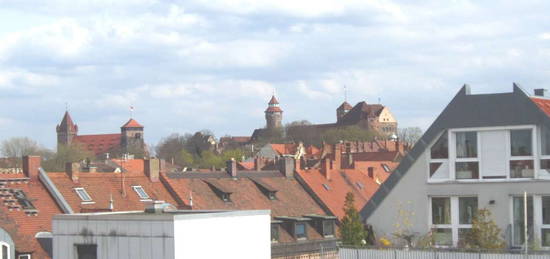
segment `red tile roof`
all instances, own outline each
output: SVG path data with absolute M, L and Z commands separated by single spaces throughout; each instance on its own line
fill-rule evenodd
M 541 98 L 531 97 L 531 100 L 545 113 L 549 116 L 550 116 L 550 99 Z
M 329 170 L 330 174 L 330 179 L 326 178 L 324 173 L 319 168 L 315 168 L 306 170 L 298 169 L 297 174 L 331 212 L 341 220 L 344 216 L 343 206 L 345 201 L 345 197 L 348 192 L 352 192 L 355 197 L 355 205 L 358 210 L 361 209 L 378 189 L 381 183 L 386 180 L 390 173 L 386 172 L 381 164 L 387 164 L 392 171 L 397 165 L 397 163 L 385 161 L 385 162 L 360 162 L 355 162 L 355 169 Z M 373 174 L 370 178 L 368 171 L 369 166 L 373 168 Z
M 79 182 L 75 184 L 65 172 L 48 172 L 50 178 L 75 212 L 95 210 L 108 209 L 110 204 L 111 194 L 114 206 L 114 211 L 121 211 L 144 210 L 150 202 L 142 201 L 132 186 L 141 186 L 152 200 L 162 200 L 177 206 L 181 207 L 165 187 L 162 182 L 151 182 L 147 176 L 143 173 L 143 160 L 138 159 L 134 160 L 129 160 L 123 164 L 126 171 L 123 173 L 99 173 L 79 172 Z M 73 188 L 83 187 L 93 200 L 94 204 L 83 204 L 81 200 Z
M 288 216 L 301 217 L 308 214 L 314 214 L 327 215 L 324 211 L 296 180 L 292 178 L 280 177 L 245 178 L 243 177 L 235 179 L 229 178 L 217 178 L 211 177 L 191 178 L 187 178 L 180 173 L 170 173 L 161 175 L 166 181 L 175 191 L 180 198 L 188 205 L 192 196 L 193 205 L 192 209 L 201 210 L 243 210 L 270 209 L 272 217 L 283 216 Z M 277 191 L 275 200 L 270 200 L 253 179 L 259 179 L 260 185 L 263 184 Z M 227 192 L 230 192 L 230 202 L 224 202 L 215 192 L 212 186 L 219 186 Z M 320 239 L 320 234 L 308 236 L 309 239 Z M 283 240 L 286 238 L 281 237 L 281 242 L 286 242 L 291 240 Z
M 279 103 L 276 97 L 273 95 L 268 104 L 272 105 L 276 104 L 280 104 Z
M 17 252 L 24 253 L 32 253 L 32 258 L 50 258 L 35 237 L 36 233 L 41 232 L 51 232 L 51 222 L 53 216 L 62 212 L 41 182 L 37 180 L 28 180 L 21 183 L 9 183 L 3 186 L 0 192 L 3 196 L 0 206 L 0 226 L 10 234 L 15 243 Z M 26 214 L 20 203 L 14 197 L 10 190 L 21 190 L 37 211 L 37 214 L 33 216 Z M 19 173 L 17 174 L 0 174 L 0 179 L 26 178 L 24 174 Z M 14 202 L 7 202 L 14 199 Z M 19 209 L 14 208 L 19 206 Z
M 120 147 L 121 139 L 121 134 L 98 134 L 96 135 L 79 135 L 74 137 L 73 141 L 77 142 L 83 145 L 83 148 L 95 154 L 96 155 L 105 153 L 110 151 L 111 149 Z
M 124 124 L 121 128 L 142 128 L 144 127 L 135 120 L 131 118 L 132 119 L 128 119 L 130 120 Z
M 271 106 L 267 108 L 266 111 L 267 112 L 282 112 L 282 109 L 279 107 L 275 106 Z

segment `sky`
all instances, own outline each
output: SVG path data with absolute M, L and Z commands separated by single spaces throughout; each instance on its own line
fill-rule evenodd
M 254 129 L 265 126 L 264 111 L 273 92 L 282 104 L 284 123 L 299 120 L 321 123 L 335 122 L 335 110 L 346 98 L 353 105 L 361 101 L 386 105 L 398 120 L 400 127 L 416 126 L 426 129 L 465 82 L 470 85 L 473 93 L 511 92 L 513 81 L 530 93 L 536 88 L 550 88 L 550 1 L 526 1 L 349 0 L 202 0 L 180 1 L 142 0 L 108 0 L 86 1 L 62 0 L 37 1 L 23 0 L 0 0 L 0 140 L 20 136 L 27 136 L 50 148 L 55 147 L 56 137 L 55 128 L 68 108 L 81 134 L 116 133 L 131 116 L 144 125 L 146 142 L 153 145 L 171 133 L 190 133 L 204 129 L 211 129 L 217 137 L 228 135 L 250 135 Z M 129 106 L 136 108 L 132 115 Z

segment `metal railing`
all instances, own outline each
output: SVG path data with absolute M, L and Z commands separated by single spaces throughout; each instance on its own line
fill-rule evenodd
M 340 247 L 338 253 L 340 259 L 365 259 L 369 258 L 382 259 L 544 259 L 550 259 L 550 253 L 542 251 L 523 254 L 519 251 L 515 250 L 505 251 L 507 250 L 473 250 L 455 249 L 451 250 L 437 249 L 430 249 L 432 250 L 422 249 L 383 248 L 362 248 Z
M 330 239 L 328 240 L 312 240 L 289 243 L 272 244 L 271 250 L 272 258 L 283 259 L 338 259 L 338 248 L 336 243 L 336 239 Z

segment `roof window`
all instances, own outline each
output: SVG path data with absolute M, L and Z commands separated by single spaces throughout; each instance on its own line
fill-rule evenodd
M 91 202 L 92 200 L 91 196 L 90 196 L 84 188 L 80 187 L 78 188 L 74 188 L 74 189 L 80 198 L 83 202 Z
M 264 195 L 266 195 L 267 198 L 271 200 L 276 200 L 276 194 L 277 190 L 271 186 L 267 184 L 259 179 L 251 179 L 253 178 L 249 179 L 252 180 Z
M 388 165 L 386 164 L 382 164 L 382 166 L 385 172 L 390 172 L 390 169 Z
M 356 182 L 356 186 L 360 189 L 362 189 L 360 190 L 364 189 L 364 185 L 360 182 Z
M 323 183 L 322 185 L 327 191 L 330 190 L 330 186 L 327 184 Z
M 215 182 L 211 181 L 203 181 L 209 185 L 209 186 L 220 199 L 225 202 L 231 202 L 230 196 L 232 193 L 232 191 L 222 186 Z
M 142 200 L 146 200 L 150 199 L 149 195 L 146 193 L 142 186 L 132 186 L 132 187 L 134 190 Z

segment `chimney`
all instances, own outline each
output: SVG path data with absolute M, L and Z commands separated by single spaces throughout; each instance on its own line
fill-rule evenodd
M 288 178 L 292 178 L 294 173 L 295 167 L 295 159 L 291 156 L 283 156 L 279 161 L 279 167 L 282 173 Z
M 162 159 L 160 159 L 160 172 L 165 172 L 165 171 L 167 168 L 166 164 L 166 160 Z
M 325 177 L 328 180 L 330 180 L 331 173 L 330 170 L 330 160 L 327 158 L 323 158 L 321 162 L 321 172 Z
M 372 167 L 368 167 L 368 177 L 373 178 L 374 178 L 374 168 Z
M 147 159 L 144 159 L 144 166 L 145 174 L 149 179 L 152 182 L 159 182 L 160 168 L 160 160 L 157 158 L 151 158 Z
M 79 182 L 80 164 L 77 162 L 72 162 L 74 163 L 69 162 L 67 164 L 66 162 L 65 170 L 67 174 L 71 179 L 74 182 L 72 183 L 77 183 Z
M 342 143 L 337 143 L 333 145 L 333 154 L 334 156 L 333 169 L 338 170 L 342 169 L 341 168 L 341 164 L 342 148 Z
M 24 156 L 23 159 L 23 171 L 24 175 L 32 180 L 30 181 L 37 180 L 38 180 L 38 170 L 41 166 L 41 157 L 39 156 Z
M 227 173 L 231 175 L 234 178 L 238 177 L 237 176 L 237 164 L 234 158 L 232 158 L 226 162 L 226 167 Z
M 350 153 L 348 153 L 347 156 L 348 160 L 347 163 L 347 167 L 352 169 L 354 168 L 354 164 L 353 155 Z
M 264 167 L 264 163 L 263 159 L 259 157 L 255 157 L 254 160 L 254 170 L 259 171 Z
M 543 97 L 547 96 L 547 89 L 542 89 L 542 88 L 540 89 L 534 89 L 534 93 L 536 97 L 537 96 Z

